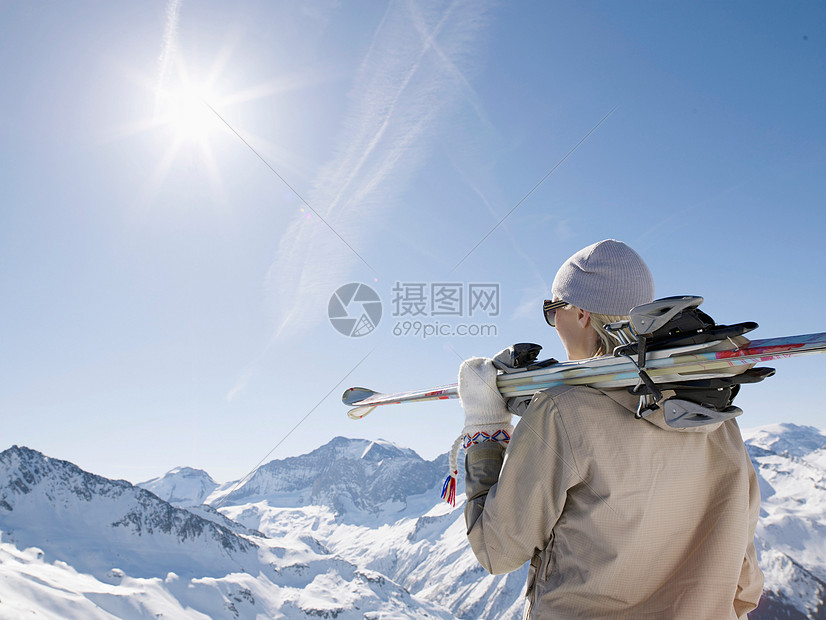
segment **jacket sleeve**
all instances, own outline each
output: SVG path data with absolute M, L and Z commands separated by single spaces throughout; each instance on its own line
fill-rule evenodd
M 516 570 L 547 546 L 551 539 L 553 528 L 562 511 L 568 490 L 578 479 L 574 457 L 560 417 L 552 398 L 538 393 L 518 424 L 506 450 L 501 444 L 489 443 L 470 446 L 466 452 L 466 489 L 467 503 L 465 509 L 468 539 L 479 562 L 491 574 L 500 574 Z
M 744 451 L 746 455 L 746 465 L 749 471 L 749 542 L 742 566 L 734 602 L 734 612 L 740 620 L 746 620 L 748 614 L 756 608 L 761 597 L 763 585 L 763 574 L 758 565 L 756 551 L 754 543 L 754 536 L 760 509 L 760 494 L 757 476 L 747 451 L 744 445 Z

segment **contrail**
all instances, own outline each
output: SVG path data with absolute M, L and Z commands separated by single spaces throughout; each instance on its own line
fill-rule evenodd
M 160 109 L 162 95 L 171 72 L 177 50 L 179 13 L 182 0 L 169 0 L 166 9 L 166 22 L 163 35 L 162 44 L 162 49 L 158 60 L 159 66 L 159 74 L 155 97 L 155 114 L 156 118 Z
M 463 73 L 474 68 L 473 58 L 486 24 L 487 4 L 476 0 L 431 1 L 401 0 L 391 1 L 355 77 L 350 102 L 337 140 L 336 156 L 321 167 L 307 195 L 308 202 L 358 251 L 373 231 L 379 231 L 393 219 L 392 206 L 419 169 L 458 99 L 473 94 Z M 268 273 L 265 286 L 271 300 L 274 320 L 273 339 L 287 333 L 294 335 L 326 318 L 327 300 L 337 286 L 349 281 L 354 254 L 330 242 L 325 228 L 297 218 L 292 220 L 280 238 L 277 256 Z

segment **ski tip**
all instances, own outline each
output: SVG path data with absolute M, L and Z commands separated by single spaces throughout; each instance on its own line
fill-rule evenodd
M 347 412 L 348 417 L 355 420 L 363 418 L 375 409 L 378 405 L 355 407 L 351 409 Z
M 377 394 L 377 392 L 366 388 L 356 387 L 350 387 L 342 394 L 342 402 L 347 405 L 354 405 L 372 396 Z

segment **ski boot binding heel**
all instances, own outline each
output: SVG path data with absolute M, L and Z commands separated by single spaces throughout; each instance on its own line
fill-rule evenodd
M 691 428 L 726 421 L 743 413 L 742 409 L 732 405 L 721 410 L 708 408 L 691 401 L 675 398 L 670 398 L 661 403 L 665 420 L 668 425 L 673 428 Z

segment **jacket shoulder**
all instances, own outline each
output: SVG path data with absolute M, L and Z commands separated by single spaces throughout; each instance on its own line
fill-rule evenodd
M 577 400 L 584 398 L 604 396 L 603 392 L 594 388 L 588 386 L 578 385 L 561 385 L 539 391 L 535 394 L 532 402 L 543 402 L 547 403 L 554 402 L 558 403 L 570 400 Z
M 608 411 L 614 411 L 622 413 L 622 417 L 635 413 L 639 402 L 639 397 L 634 396 L 623 388 L 602 390 L 588 386 L 577 385 L 573 386 L 565 385 L 551 388 L 537 392 L 532 400 L 528 410 L 549 412 L 554 410 L 560 414 L 575 411 L 580 415 L 589 413 L 598 414 L 602 420 Z

